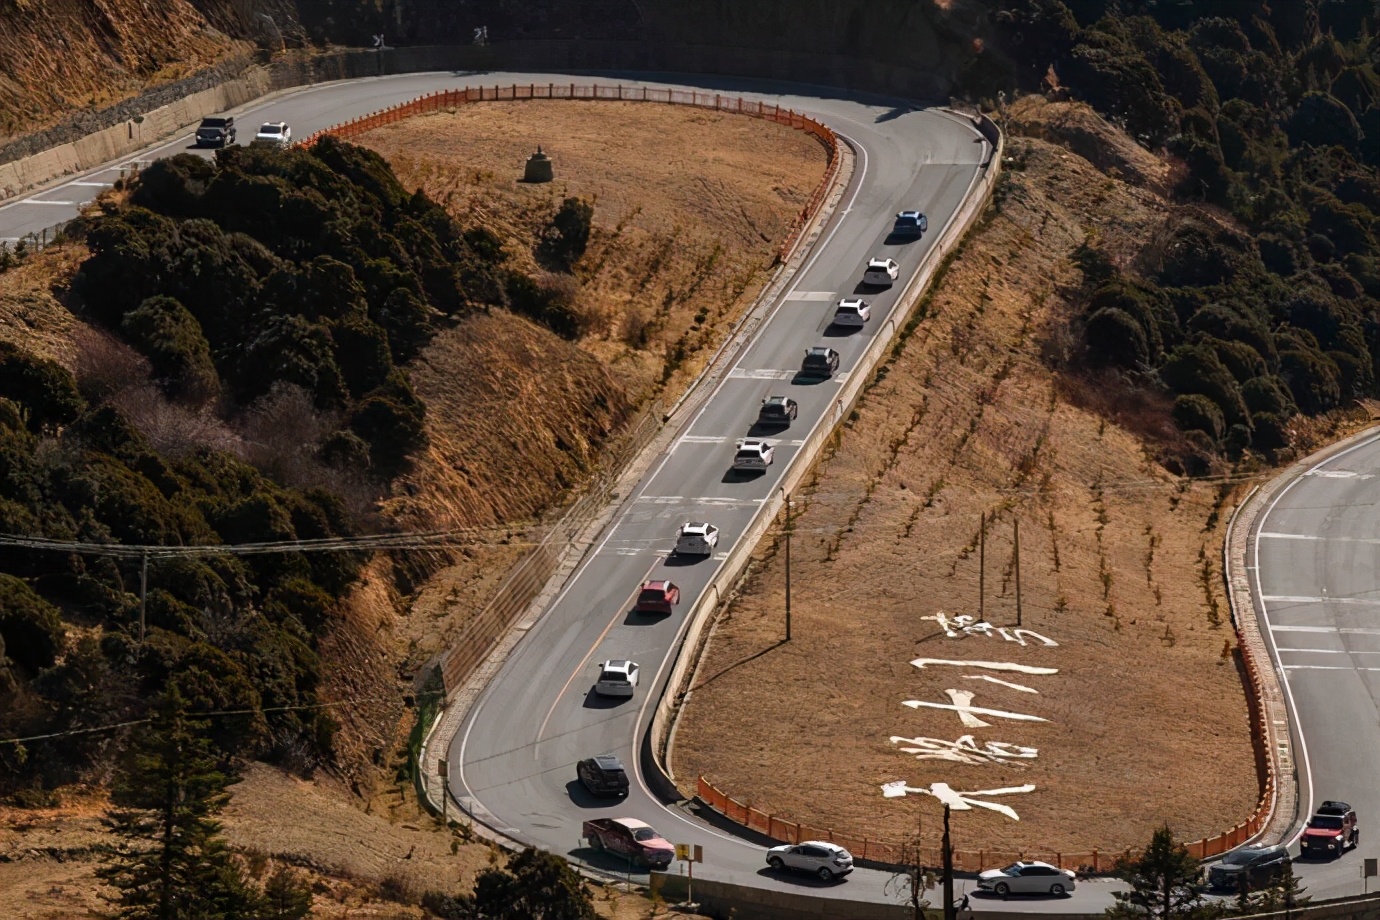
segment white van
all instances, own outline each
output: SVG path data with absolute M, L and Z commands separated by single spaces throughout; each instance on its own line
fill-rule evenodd
M 719 534 L 719 528 L 707 523 L 686 523 L 681 526 L 674 551 L 678 555 L 694 555 L 705 556 L 712 555 L 717 545 Z

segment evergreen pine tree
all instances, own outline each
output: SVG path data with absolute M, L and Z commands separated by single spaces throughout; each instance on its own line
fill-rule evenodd
M 297 874 L 284 865 L 277 869 L 269 878 L 260 901 L 257 917 L 261 920 L 303 920 L 310 915 L 312 902 L 311 891 L 307 884 L 299 878 Z
M 1114 893 L 1117 904 L 1107 909 L 1107 916 L 1119 920 L 1174 920 L 1178 918 L 1195 917 L 1203 912 L 1204 902 L 1195 885 L 1199 875 L 1198 863 L 1183 846 L 1174 842 L 1172 833 L 1166 825 L 1154 831 L 1150 844 L 1138 858 L 1119 860 L 1115 874 L 1130 884 L 1132 890 Z
M 119 920 L 246 920 L 256 915 L 257 898 L 218 835 L 221 826 L 213 818 L 229 798 L 225 790 L 231 778 L 221 769 L 209 741 L 203 736 L 204 725 L 189 718 L 183 700 L 174 686 L 158 700 L 152 722 L 135 736 L 127 765 L 114 786 L 111 799 L 117 807 L 106 822 L 126 842 L 112 864 L 98 870 L 98 876 L 115 890 L 108 898 L 116 907 Z

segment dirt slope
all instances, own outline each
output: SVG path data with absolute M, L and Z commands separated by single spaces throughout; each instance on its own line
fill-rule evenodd
M 228 57 L 247 52 L 252 47 L 214 29 L 188 0 L 107 0 L 98 4 L 76 0 L 9 3 L 0 8 L 0 141 L 41 128 L 72 111 L 109 104 L 157 83 L 171 82 Z
M 901 779 L 914 788 L 942 781 L 959 791 L 1034 785 L 1034 791 L 993 799 L 1017 810 L 1019 823 L 985 809 L 958 814 L 956 847 L 1074 853 L 1139 845 L 1164 820 L 1187 841 L 1222 831 L 1251 813 L 1259 792 L 1247 713 L 1219 571 L 1225 494 L 1214 486 L 1172 479 L 1152 458 L 1174 435 L 1165 407 L 1128 397 L 1103 381 L 1059 379 L 1041 359 L 1066 347 L 1072 295 L 1082 279 L 1069 254 L 1090 235 L 1127 260 L 1165 218 L 1169 206 L 1154 193 L 1103 174 L 1085 159 L 1043 140 L 1013 138 L 998 210 L 970 238 L 924 308 L 924 318 L 868 393 L 833 451 L 801 495 L 792 548 L 793 640 L 783 646 L 784 559 L 770 547 L 759 556 L 754 574 L 719 621 L 680 723 L 673 765 L 687 792 L 699 773 L 756 807 L 853 836 L 895 841 L 937 826 L 938 801 L 926 795 L 884 799 L 881 785 Z M 987 515 L 985 619 L 996 627 L 1016 624 L 1013 527 L 1020 523 L 1023 624 L 1058 646 L 1027 635 L 1023 644 L 975 631 L 946 637 L 933 616 L 979 615 L 979 519 Z M 977 764 L 925 757 L 969 734 L 981 750 L 990 742 L 1036 749 L 1037 754 Z M 1052 673 L 941 664 L 912 667 L 917 657 L 1057 670 Z M 955 709 L 968 692 L 971 705 L 997 711 L 965 723 Z M 1066 113 L 1025 111 L 1027 119 L 1062 119 Z M 1133 159 L 1108 155 L 1129 173 Z

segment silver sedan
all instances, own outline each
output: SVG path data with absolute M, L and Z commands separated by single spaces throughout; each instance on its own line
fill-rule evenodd
M 1062 897 L 1075 889 L 1075 874 L 1043 862 L 1033 861 L 1029 862 L 1017 862 L 1000 869 L 993 869 L 982 872 L 978 878 L 978 888 L 1004 897 L 1011 894 L 1046 894 Z

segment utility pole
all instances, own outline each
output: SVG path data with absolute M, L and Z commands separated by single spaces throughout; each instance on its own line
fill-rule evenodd
M 979 594 L 978 621 L 981 622 L 985 620 L 984 612 L 985 608 L 985 539 L 986 517 L 984 510 L 980 517 L 979 554 L 980 571 L 979 576 Z
M 785 640 L 789 641 L 791 637 L 791 578 L 790 553 L 792 522 L 791 513 L 791 499 L 790 494 L 784 493 L 786 522 L 785 533 L 785 575 L 786 583 L 785 606 Z
M 142 556 L 140 582 L 139 636 L 139 643 L 142 647 L 145 637 L 146 609 L 146 598 L 148 567 L 148 551 L 144 549 Z
M 1016 624 L 1018 628 L 1022 626 L 1022 602 L 1020 568 L 1020 553 L 1019 518 L 1013 520 L 1014 536 L 1014 565 L 1016 609 Z
M 943 811 L 943 832 L 941 845 L 942 867 L 942 894 L 944 906 L 944 920 L 956 920 L 956 908 L 953 897 L 953 863 L 950 833 L 950 806 L 945 803 Z

